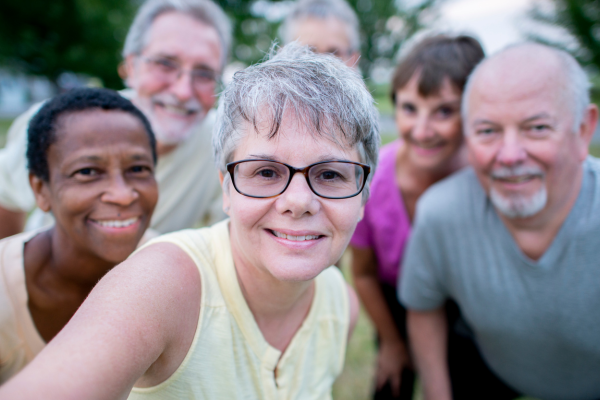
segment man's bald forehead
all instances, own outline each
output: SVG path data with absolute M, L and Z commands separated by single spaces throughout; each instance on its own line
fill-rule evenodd
M 527 96 L 535 92 L 543 91 L 546 97 L 550 96 L 560 98 L 569 105 L 574 115 L 574 126 L 578 125 L 589 102 L 589 81 L 585 73 L 572 56 L 561 50 L 540 44 L 528 42 L 510 46 L 487 58 L 478 65 L 468 79 L 463 96 L 461 110 L 464 121 L 469 121 L 470 103 L 477 98 L 494 96 L 496 100 L 509 100 Z
M 511 46 L 484 60 L 475 70 L 471 78 L 473 85 L 476 85 L 495 82 L 500 85 L 509 85 L 525 79 L 541 80 L 546 79 L 561 79 L 564 75 L 565 66 L 561 58 L 559 51 L 546 46 L 534 43 L 524 43 Z

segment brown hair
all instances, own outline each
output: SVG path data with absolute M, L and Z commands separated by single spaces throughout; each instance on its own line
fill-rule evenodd
M 391 98 L 394 105 L 397 91 L 405 86 L 415 73 L 420 73 L 418 87 L 419 94 L 425 97 L 439 93 L 443 80 L 447 77 L 454 86 L 462 92 L 469 75 L 474 68 L 484 57 L 484 52 L 479 42 L 472 37 L 463 35 L 454 37 L 442 34 L 425 38 L 413 47 L 408 54 L 404 56 L 394 72 L 392 80 Z

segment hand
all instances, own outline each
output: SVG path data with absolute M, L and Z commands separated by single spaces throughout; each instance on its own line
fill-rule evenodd
M 411 361 L 405 345 L 401 339 L 391 341 L 381 341 L 380 344 L 377 359 L 376 384 L 378 391 L 389 381 L 393 396 L 399 396 L 400 392 L 401 378 L 402 370 L 407 367 L 411 367 Z

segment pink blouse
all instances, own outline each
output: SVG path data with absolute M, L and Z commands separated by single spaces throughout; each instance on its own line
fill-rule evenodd
M 371 190 L 370 197 L 365 206 L 364 218 L 359 222 L 350 243 L 353 247 L 362 248 L 372 248 L 376 255 L 378 266 L 378 277 L 381 282 L 396 286 L 402 257 L 411 229 L 410 220 L 403 201 L 400 190 L 396 182 L 395 171 L 396 157 L 402 141 L 397 140 L 381 147 L 379 164 L 371 183 Z

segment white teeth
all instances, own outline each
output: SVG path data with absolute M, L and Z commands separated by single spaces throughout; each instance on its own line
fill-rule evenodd
M 278 237 L 293 241 L 298 241 L 313 240 L 318 239 L 319 236 L 315 235 L 296 236 L 288 235 L 287 235 L 283 233 L 272 230 L 273 234 Z
M 501 178 L 502 180 L 507 181 L 513 183 L 520 183 L 529 180 L 533 178 L 531 175 L 521 175 L 523 176 L 519 176 L 507 177 Z
M 138 217 L 134 217 L 126 220 L 105 220 L 101 221 L 99 220 L 95 220 L 95 222 L 104 227 L 117 228 L 122 228 L 130 226 L 138 220 Z
M 192 113 L 192 111 L 185 108 L 165 104 L 163 105 L 166 110 L 170 112 L 184 116 L 188 115 Z

